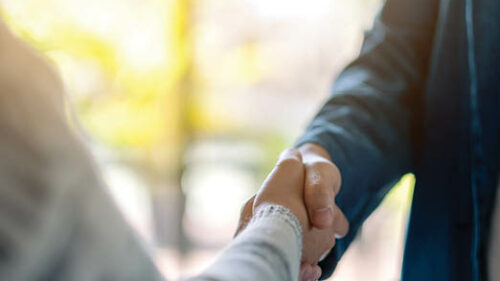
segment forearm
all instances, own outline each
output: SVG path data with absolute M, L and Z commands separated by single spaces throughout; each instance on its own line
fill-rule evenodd
M 388 0 L 370 32 L 366 32 L 366 37 L 359 57 L 345 69 L 335 82 L 331 95 L 296 144 L 304 155 L 303 146 L 309 143 L 315 144 L 323 148 L 338 168 L 342 177 L 342 187 L 336 199 L 336 203 L 345 214 L 350 223 L 350 230 L 347 236 L 337 242 L 334 250 L 325 262 L 327 266 L 322 266 L 325 276 L 330 275 L 337 262 L 355 236 L 362 223 L 379 204 L 387 192 L 403 174 L 412 170 L 413 166 L 412 159 L 422 120 L 419 116 L 422 109 L 420 93 L 425 84 L 439 2 L 434 0 L 413 1 L 409 0 Z M 309 150 L 305 153 L 318 153 Z
M 189 279 L 193 281 L 224 281 L 228 280 L 235 281 L 241 281 L 246 280 L 251 281 L 260 280 L 273 281 L 298 280 L 298 275 L 300 264 L 302 244 L 302 232 L 300 224 L 296 217 L 286 208 L 276 205 L 268 205 L 259 210 L 245 230 L 231 243 L 214 264 L 199 276 Z
M 42 56 L 11 34 L 0 18 L 0 125 L 0 196 L 0 252 L 5 254 L 0 262 L 0 280 L 160 280 L 161 276 L 133 232 L 116 208 L 98 174 L 90 153 L 77 135 L 72 130 L 65 115 L 63 98 L 65 94 L 58 74 Z

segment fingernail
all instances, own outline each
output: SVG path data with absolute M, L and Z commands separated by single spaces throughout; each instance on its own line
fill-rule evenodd
M 321 224 L 327 223 L 327 224 L 331 222 L 333 218 L 333 214 L 332 209 L 331 207 L 326 207 L 328 208 L 317 209 L 314 214 L 314 218 L 315 222 L 316 222 L 323 223 Z

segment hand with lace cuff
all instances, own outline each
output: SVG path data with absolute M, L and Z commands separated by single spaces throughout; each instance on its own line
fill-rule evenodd
M 301 153 L 295 149 L 288 149 L 282 153 L 274 168 L 265 181 L 258 193 L 247 202 L 242 209 L 240 225 L 237 233 L 244 229 L 247 223 L 256 212 L 261 208 L 270 204 L 275 204 L 283 206 L 289 209 L 298 219 L 302 227 L 303 238 L 302 263 L 300 277 L 302 281 L 316 280 L 321 275 L 321 270 L 317 264 L 322 255 L 330 250 L 335 245 L 335 235 L 344 235 L 347 229 L 341 230 L 335 229 L 335 224 L 324 225 L 320 228 L 314 227 L 310 220 L 305 201 L 306 170 Z

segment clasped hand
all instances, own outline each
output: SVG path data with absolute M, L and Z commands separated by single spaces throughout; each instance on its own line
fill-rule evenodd
M 313 144 L 307 144 L 297 149 L 289 149 L 283 152 L 274 168 L 256 195 L 246 202 L 241 211 L 240 223 L 236 234 L 243 230 L 258 208 L 268 204 L 278 204 L 286 207 L 292 211 L 301 224 L 303 231 L 303 239 L 302 262 L 300 277 L 301 281 L 317 280 L 322 271 L 317 264 L 320 258 L 326 253 L 332 249 L 335 244 L 335 238 L 344 236 L 348 230 L 348 221 L 335 203 L 335 195 L 339 192 L 341 181 L 339 170 L 332 162 L 327 152 L 320 146 Z

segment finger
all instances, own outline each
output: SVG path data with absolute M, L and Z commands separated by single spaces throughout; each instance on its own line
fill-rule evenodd
M 305 201 L 310 219 L 314 226 L 321 229 L 331 226 L 333 224 L 334 216 L 334 200 L 336 192 L 340 187 L 340 175 L 332 162 L 315 162 L 314 164 L 306 165 L 305 191 Z
M 255 198 L 254 194 L 243 206 L 240 213 L 240 218 L 237 229 L 233 237 L 234 238 L 235 237 L 244 230 L 250 221 L 253 216 L 253 206 Z
M 337 238 L 341 238 L 345 236 L 348 233 L 349 229 L 349 223 L 347 219 L 341 210 L 336 206 L 334 206 L 335 214 L 334 224 L 335 236 Z
M 294 187 L 293 191 L 300 191 L 301 197 L 303 196 L 304 177 L 305 169 L 301 159 L 301 154 L 295 149 L 288 149 L 282 152 L 275 166 L 266 179 L 259 192 L 260 193 L 264 191 L 281 194 L 290 188 Z
M 316 264 L 312 266 L 312 269 L 314 273 L 314 280 L 318 280 L 321 276 L 322 272 L 321 267 L 320 267 Z
M 331 249 L 335 246 L 335 232 L 332 225 L 330 228 L 324 229 L 313 228 L 305 233 L 303 237 L 303 248 L 302 261 L 306 263 L 312 264 L 316 264 L 321 258 L 323 254 Z
M 302 156 L 300 152 L 296 149 L 292 148 L 291 148 L 284 150 L 280 155 L 278 161 L 279 164 L 282 161 L 289 159 L 294 159 L 300 161 L 298 162 L 302 162 Z
M 321 274 L 321 272 L 319 276 L 317 276 L 317 264 L 316 266 L 306 263 L 302 263 L 299 275 L 299 280 L 302 281 L 308 281 L 317 280 Z

